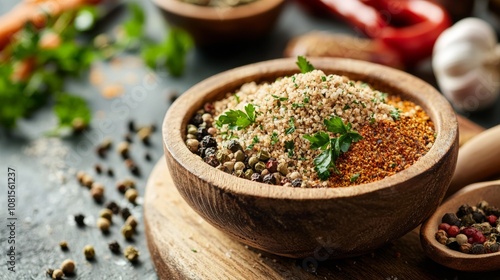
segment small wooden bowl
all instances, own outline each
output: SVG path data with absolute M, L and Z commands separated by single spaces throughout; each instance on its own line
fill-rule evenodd
M 458 129 L 456 117 L 450 105 L 433 87 L 419 79 L 404 72 L 383 66 L 355 60 L 328 58 L 311 58 L 310 62 L 317 68 L 328 74 L 340 74 L 356 80 L 361 80 L 382 91 L 399 95 L 422 106 L 434 122 L 437 138 L 429 152 L 409 168 L 377 182 L 344 188 L 326 188 L 306 189 L 267 185 L 236 177 L 209 166 L 188 150 L 184 142 L 186 128 L 189 120 L 206 102 L 218 99 L 248 82 L 274 81 L 278 77 L 288 76 L 299 72 L 294 59 L 279 59 L 249 65 L 224 72 L 207 79 L 192 87 L 173 103 L 166 114 L 163 125 L 163 134 L 165 157 L 174 182 L 180 193 L 191 207 L 212 225 L 247 245 L 279 255 L 291 257 L 340 258 L 364 254 L 392 240 L 397 239 L 416 227 L 434 212 L 442 200 L 455 168 L 458 148 Z
M 197 45 L 202 46 L 216 46 L 254 40 L 270 32 L 275 24 L 282 10 L 285 0 L 260 0 L 234 7 L 221 8 L 202 6 L 186 3 L 179 0 L 152 0 L 161 10 L 164 17 L 170 25 L 182 28 L 189 32 L 193 37 Z
M 477 183 L 468 186 L 462 189 L 446 200 L 428 220 L 422 225 L 420 233 L 420 238 L 423 249 L 427 256 L 438 263 L 450 268 L 462 271 L 476 272 L 500 270 L 500 252 L 479 255 L 467 254 L 452 250 L 440 243 L 435 238 L 435 234 L 441 221 L 442 216 L 447 213 L 455 213 L 460 206 L 464 204 L 475 205 L 479 202 L 485 200 L 491 205 L 496 206 L 500 206 L 500 180 L 487 182 Z

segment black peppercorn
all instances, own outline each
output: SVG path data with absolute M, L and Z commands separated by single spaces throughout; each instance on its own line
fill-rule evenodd
M 302 183 L 302 179 L 293 179 L 291 183 L 293 187 L 301 187 Z
M 260 182 L 262 181 L 262 178 L 260 174 L 258 173 L 254 173 L 252 174 L 250 179 L 253 181 Z
M 77 225 L 81 227 L 85 226 L 85 221 L 84 223 L 85 216 L 82 214 L 76 214 L 74 217 L 74 219 Z
M 198 126 L 203 123 L 202 114 L 197 113 L 197 115 L 196 113 L 192 119 L 191 119 L 190 123 L 194 125 Z
M 197 136 L 196 134 L 198 141 L 201 141 L 205 136 L 209 135 L 208 131 L 207 129 L 203 127 L 199 127 L 197 131 Z
M 152 159 L 151 155 L 148 153 L 146 153 L 144 157 L 146 161 L 151 161 Z
M 477 211 L 476 211 L 472 213 L 472 217 L 476 222 L 477 223 L 481 223 L 485 221 L 485 216 L 481 213 Z
M 458 217 L 462 217 L 468 214 L 471 214 L 472 212 L 472 208 L 471 206 L 467 204 L 464 204 L 460 206 L 456 214 Z
M 205 135 L 207 136 L 204 136 L 200 143 L 201 147 L 207 148 L 212 147 L 216 147 L 217 145 L 216 139 L 209 135 Z
M 125 220 L 131 215 L 130 211 L 127 207 L 123 207 L 125 208 L 122 208 L 120 212 L 123 219 Z
M 446 246 L 453 250 L 455 250 L 459 251 L 460 249 L 460 245 L 456 240 L 455 238 L 449 238 L 447 241 Z
M 107 171 L 107 175 L 110 177 L 114 177 L 114 173 L 113 169 L 109 168 Z
M 471 249 L 470 252 L 472 254 L 482 254 L 486 253 L 486 251 L 483 244 L 473 244 Z
M 230 140 L 227 146 L 227 148 L 233 152 L 234 153 L 239 150 L 243 150 L 242 146 L 240 144 L 237 140 Z
M 130 132 L 134 132 L 136 129 L 135 122 L 133 120 L 129 120 L 127 124 L 128 129 Z
M 270 184 L 275 185 L 277 183 L 276 176 L 275 178 L 274 174 L 268 174 L 263 177 L 263 182 L 267 184 Z
M 112 201 L 111 201 L 106 204 L 106 208 L 112 211 L 114 215 L 115 214 L 118 214 L 120 212 L 120 208 L 116 202 Z
M 475 223 L 476 223 L 474 219 L 473 218 L 472 213 L 469 213 L 461 218 L 461 226 L 469 227 Z
M 217 167 L 220 163 L 217 159 L 215 155 L 213 154 L 211 155 L 209 155 L 204 158 L 204 161 L 213 167 Z
M 52 277 L 54 270 L 55 269 L 49 268 L 46 270 L 46 274 L 50 277 Z
M 97 174 L 101 174 L 102 172 L 102 166 L 99 164 L 95 164 L 94 168 Z
M 109 242 L 108 247 L 112 253 L 113 252 L 115 254 L 119 254 L 120 252 L 120 246 L 118 242 L 116 241 L 114 241 L 110 243 Z
M 204 150 L 203 158 L 207 157 L 212 156 L 216 157 L 217 149 L 214 147 L 209 147 Z
M 455 213 L 446 213 L 442 218 L 442 223 L 446 223 L 450 225 L 455 225 L 459 227 L 461 223 L 460 220 Z

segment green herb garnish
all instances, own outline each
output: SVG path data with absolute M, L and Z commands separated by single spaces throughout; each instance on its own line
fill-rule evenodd
M 390 116 L 394 119 L 392 120 L 399 120 L 400 118 L 400 114 L 401 110 L 397 108 L 396 108 L 390 112 Z
M 315 169 L 318 175 L 321 180 L 327 180 L 331 174 L 330 169 L 332 169 L 336 172 L 338 172 L 335 166 L 335 162 L 341 154 L 347 152 L 353 142 L 356 142 L 362 139 L 361 135 L 355 131 L 351 130 L 351 123 L 344 124 L 340 117 L 333 116 L 330 119 L 324 120 L 324 124 L 329 132 L 339 135 L 335 138 L 331 138 L 328 133 L 320 131 L 313 135 L 306 134 L 302 137 L 311 143 L 311 149 L 319 149 L 323 152 L 314 159 Z
M 286 141 L 284 142 L 285 146 L 285 150 L 288 154 L 289 157 L 293 157 L 294 155 L 294 141 L 292 140 L 288 141 Z
M 271 144 L 274 145 L 275 145 L 279 140 L 277 132 L 273 132 L 271 136 Z
M 360 176 L 360 174 L 358 173 L 354 174 L 353 174 L 350 179 L 350 182 L 355 182 Z
M 294 121 L 295 121 L 294 117 L 291 117 L 289 121 L 289 129 L 288 127 L 285 131 L 286 135 L 293 134 L 291 133 L 295 132 L 295 125 Z
M 302 73 L 306 73 L 315 70 L 314 66 L 304 57 L 303 56 L 299 56 L 297 57 L 297 61 L 296 63 Z
M 252 144 L 250 144 L 247 148 L 247 150 L 249 150 L 253 149 L 254 145 L 260 142 L 260 140 L 257 136 L 254 136 L 253 140 L 252 138 Z
M 226 124 L 229 126 L 229 129 L 233 130 L 235 129 L 240 130 L 245 128 L 255 122 L 256 115 L 255 108 L 253 104 L 247 104 L 245 107 L 245 112 L 238 110 L 230 110 L 219 116 L 218 120 L 216 122 L 216 126 L 221 127 Z

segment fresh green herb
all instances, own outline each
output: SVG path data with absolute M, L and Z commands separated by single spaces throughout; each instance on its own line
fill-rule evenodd
M 240 98 L 238 94 L 234 94 L 234 96 L 236 100 L 237 103 L 240 103 Z
M 303 102 L 304 104 L 308 104 L 310 100 L 309 96 L 306 95 L 306 97 L 304 97 Z
M 273 98 L 279 101 L 285 101 L 289 99 L 286 97 L 281 97 L 274 95 L 272 95 Z
M 325 82 L 327 80 L 326 76 L 321 76 L 322 81 Z
M 294 121 L 295 121 L 294 117 L 291 117 L 289 121 L 289 129 L 288 127 L 285 131 L 286 135 L 293 134 L 291 133 L 295 132 L 295 125 Z
M 350 182 L 354 182 L 357 181 L 360 176 L 360 174 L 358 173 L 354 174 L 353 174 L 350 179 Z
M 216 126 L 221 127 L 226 124 L 229 126 L 229 129 L 233 130 L 235 129 L 240 130 L 245 128 L 255 122 L 256 115 L 255 108 L 253 104 L 247 104 L 245 107 L 245 112 L 238 110 L 230 110 L 223 114 L 219 116 L 218 120 L 216 122 Z
M 293 103 L 292 105 L 292 109 L 295 109 L 300 107 L 300 108 L 304 107 L 304 104 L 302 103 Z
M 296 63 L 299 68 L 301 72 L 301 73 L 305 73 L 313 71 L 315 69 L 313 65 L 304 57 L 303 56 L 299 56 L 297 57 L 297 61 Z
M 345 104 L 342 110 L 344 111 L 347 110 L 351 108 L 347 103 L 346 106 Z
M 357 142 L 363 138 L 355 131 L 351 130 L 352 125 L 350 123 L 344 124 L 340 117 L 333 116 L 329 119 L 324 120 L 324 124 L 329 132 L 339 135 L 337 138 L 330 138 L 328 133 L 321 131 L 311 136 L 311 135 L 306 134 L 302 137 L 311 143 L 311 149 L 317 150 L 318 149 L 322 150 L 321 154 L 314 159 L 315 169 L 318 175 L 321 180 L 326 180 L 330 177 L 332 168 L 335 172 L 339 172 L 335 166 L 335 162 L 341 153 L 347 152 L 353 142 Z
M 199 252 L 195 249 L 191 249 L 192 252 L 196 253 Z
M 400 118 L 400 114 L 401 110 L 397 108 L 396 108 L 390 112 L 390 116 L 394 119 L 392 120 L 399 120 Z
M 274 145 L 279 141 L 277 132 L 273 132 L 271 136 L 271 144 Z
M 170 28 L 169 32 L 164 41 L 158 44 L 146 44 L 143 48 L 141 54 L 142 57 L 145 62 L 150 68 L 155 69 L 158 67 L 164 67 L 174 76 L 179 76 L 183 74 L 185 67 L 185 63 L 186 57 L 193 44 L 192 38 L 190 36 L 186 31 L 176 28 Z
M 284 142 L 285 146 L 285 150 L 288 154 L 289 157 L 293 157 L 294 155 L 294 141 L 292 140 L 288 141 L 286 141 Z
M 57 99 L 54 108 L 55 113 L 59 120 L 59 128 L 72 127 L 78 120 L 82 125 L 87 126 L 89 125 L 91 118 L 91 112 L 87 105 L 86 101 L 80 97 L 72 95 L 66 94 L 61 94 Z
M 253 140 L 252 138 L 252 144 L 250 144 L 247 148 L 247 150 L 252 150 L 255 144 L 259 143 L 260 141 L 260 140 L 257 136 L 254 136 Z

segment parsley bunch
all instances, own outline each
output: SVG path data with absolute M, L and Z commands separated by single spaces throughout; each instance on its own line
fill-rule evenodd
M 303 135 L 303 138 L 307 140 L 311 143 L 311 149 L 317 150 L 318 149 L 322 150 L 321 154 L 317 156 L 314 160 L 315 169 L 318 175 L 321 180 L 327 180 L 331 174 L 330 170 L 332 169 L 338 173 L 335 163 L 341 153 L 347 152 L 353 142 L 356 142 L 362 139 L 361 135 L 355 131 L 351 130 L 351 123 L 344 124 L 341 118 L 336 116 L 334 116 L 329 119 L 324 120 L 324 124 L 327 129 L 327 131 L 338 135 L 338 137 L 331 138 L 327 132 L 321 131 L 316 133 L 312 136 L 308 134 Z
M 244 107 L 245 111 L 237 110 L 230 110 L 223 114 L 219 116 L 216 122 L 216 126 L 220 128 L 221 127 L 226 124 L 228 125 L 229 129 L 234 130 L 240 130 L 245 128 L 255 122 L 256 116 L 255 108 L 253 104 L 248 104 Z

